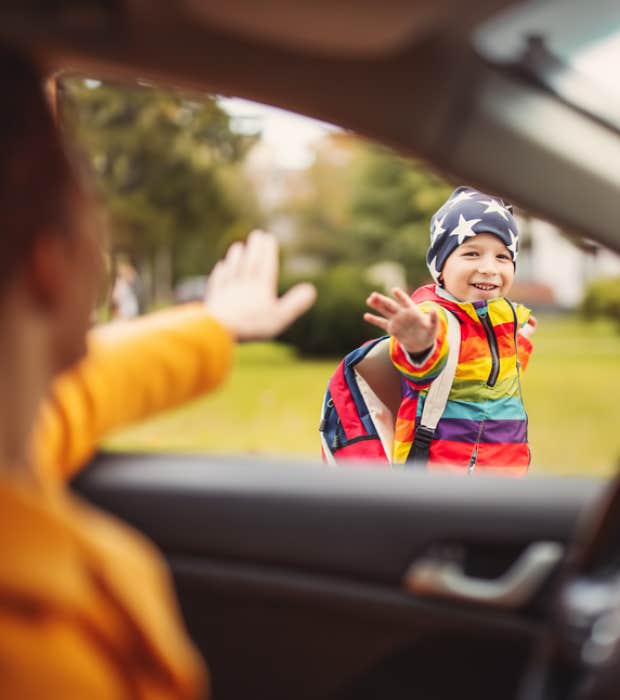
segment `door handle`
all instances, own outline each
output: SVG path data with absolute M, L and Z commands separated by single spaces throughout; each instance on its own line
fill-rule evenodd
M 406 571 L 403 582 L 406 590 L 421 596 L 435 597 L 496 607 L 515 608 L 527 602 L 542 584 L 562 558 L 565 547 L 555 542 L 537 542 L 528 546 L 506 572 L 497 578 L 489 580 L 470 576 L 465 573 L 460 563 L 429 557 L 423 558 L 413 563 Z

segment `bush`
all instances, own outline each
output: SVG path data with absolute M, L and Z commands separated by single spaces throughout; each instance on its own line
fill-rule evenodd
M 367 340 L 382 334 L 380 331 L 364 321 L 361 315 L 368 310 L 365 301 L 368 295 L 376 286 L 366 279 L 364 270 L 352 265 L 339 265 L 314 276 L 311 280 L 317 287 L 318 297 L 314 306 L 288 329 L 282 336 L 282 340 L 295 346 L 302 355 L 338 357 L 345 354 Z M 282 287 L 288 289 L 296 280 L 287 280 Z
M 617 323 L 620 331 L 620 277 L 615 277 L 595 281 L 588 286 L 581 305 L 581 312 L 587 320 L 602 317 L 611 319 Z

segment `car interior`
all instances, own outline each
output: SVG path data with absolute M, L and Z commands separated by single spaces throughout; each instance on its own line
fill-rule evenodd
M 101 454 L 72 483 L 81 495 L 145 532 L 163 552 L 171 568 L 187 628 L 211 670 L 213 698 L 383 699 L 506 698 L 541 700 L 615 698 L 620 666 L 620 484 L 586 479 L 527 478 L 510 484 L 495 478 L 462 479 L 411 470 L 325 468 L 321 463 L 213 455 Z M 581 235 L 620 252 L 620 103 L 571 63 L 582 45 L 620 30 L 620 9 L 612 0 L 570 1 L 441 0 L 323 1 L 180 0 L 176 2 L 129 0 L 9 0 L 0 6 L 0 38 L 29 48 L 52 73 L 63 70 L 123 81 L 148 80 L 156 84 L 251 99 L 327 121 L 421 159 L 445 175 L 484 188 Z

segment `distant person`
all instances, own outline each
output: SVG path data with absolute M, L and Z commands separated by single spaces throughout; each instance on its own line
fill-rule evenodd
M 394 289 L 391 297 L 374 291 L 366 301 L 376 313 L 364 313 L 365 320 L 389 334 L 389 349 L 376 386 L 387 378 L 397 390 L 393 442 L 387 446 L 362 440 L 359 434 L 350 443 L 342 427 L 332 442 L 323 442 L 331 458 L 359 456 L 372 449 L 382 460 L 399 464 L 409 463 L 431 469 L 468 473 L 494 470 L 501 474 L 524 475 L 530 463 L 527 429 L 527 416 L 522 402 L 520 376 L 527 364 L 532 348 L 530 341 L 536 322 L 529 309 L 506 299 L 513 284 L 519 244 L 518 228 L 510 207 L 501 200 L 467 187 L 458 187 L 432 218 L 427 263 L 435 283 L 420 287 L 410 296 L 401 289 Z M 457 318 L 460 335 L 456 372 L 443 411 L 434 431 L 418 429 L 427 393 L 446 365 L 449 352 L 448 313 Z M 337 393 L 345 391 L 346 383 L 330 382 L 332 404 L 343 412 L 350 409 L 352 402 L 343 402 Z M 339 415 L 340 425 L 346 425 L 346 416 Z
M 310 285 L 298 285 L 281 298 L 276 295 L 278 268 L 277 244 L 271 235 L 254 231 L 246 245 L 237 242 L 211 274 L 206 301 L 86 331 L 102 277 L 102 256 L 91 194 L 64 150 L 43 96 L 41 76 L 30 60 L 12 49 L 0 47 L 0 85 L 5 104 L 0 112 L 0 204 L 3 220 L 0 254 L 0 508 L 0 697 L 15 699 L 196 699 L 207 694 L 207 677 L 203 664 L 184 632 L 166 566 L 147 538 L 78 499 L 64 488 L 64 481 L 90 456 L 104 432 L 159 410 L 191 399 L 221 383 L 230 368 L 234 342 L 274 336 L 313 303 L 315 292 Z
M 140 313 L 137 289 L 137 273 L 134 267 L 130 264 L 126 262 L 120 262 L 117 266 L 117 272 L 111 295 L 112 315 L 113 319 L 120 320 L 128 320 L 136 317 Z

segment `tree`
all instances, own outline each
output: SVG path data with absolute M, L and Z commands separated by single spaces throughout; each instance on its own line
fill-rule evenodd
M 590 320 L 598 318 L 608 318 L 615 322 L 620 331 L 620 276 L 609 277 L 593 281 L 588 285 L 581 304 L 580 311 L 586 320 Z
M 61 117 L 67 131 L 76 138 L 99 178 L 110 216 L 113 248 L 125 251 L 154 279 L 168 276 L 170 284 L 185 276 L 204 273 L 222 254 L 229 242 L 259 224 L 257 210 L 247 196 L 250 188 L 238 187 L 243 174 L 239 164 L 257 136 L 239 135 L 231 129 L 230 118 L 218 105 L 214 98 L 190 96 L 174 91 L 145 86 L 125 86 L 74 77 L 61 80 Z M 238 196 L 244 190 L 244 200 Z
M 369 144 L 363 158 L 350 205 L 350 219 L 347 237 L 360 262 L 368 264 L 381 260 L 395 261 L 404 266 L 408 284 L 415 287 L 430 277 L 424 260 L 429 241 L 429 224 L 431 216 L 447 198 L 452 188 L 418 163 L 397 156 L 385 148 Z
M 319 293 L 316 305 L 283 336 L 285 340 L 292 343 L 305 355 L 342 355 L 376 334 L 376 330 L 362 320 L 368 293 L 388 281 L 387 268 L 396 266 L 383 265 L 382 281 L 378 283 L 377 263 L 397 263 L 403 267 L 408 285 L 414 287 L 430 279 L 425 261 L 431 216 L 446 200 L 452 188 L 424 168 L 421 164 L 398 157 L 386 149 L 370 144 L 348 134 L 329 134 L 316 149 L 316 161 L 306 174 L 306 187 L 298 187 L 299 195 L 289 200 L 285 212 L 296 221 L 297 234 L 289 248 L 289 255 L 314 260 L 317 265 L 307 267 L 308 272 L 295 276 L 294 281 L 311 273 Z
M 352 264 L 364 269 L 380 261 L 394 261 L 404 266 L 408 284 L 413 287 L 430 278 L 424 261 L 428 244 L 430 218 L 447 198 L 452 188 L 417 162 L 398 157 L 387 149 L 361 140 L 349 134 L 329 134 L 317 149 L 315 163 L 307 174 L 307 186 L 302 195 L 288 203 L 286 213 L 295 218 L 298 234 L 291 249 L 292 254 L 314 257 L 324 265 Z

